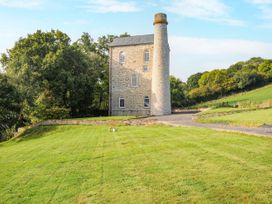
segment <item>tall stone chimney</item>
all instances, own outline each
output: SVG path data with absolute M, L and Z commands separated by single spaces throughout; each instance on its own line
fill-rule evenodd
M 164 115 L 171 114 L 171 103 L 170 93 L 169 70 L 169 53 L 170 51 L 168 41 L 167 25 L 168 25 L 167 19 L 167 15 L 162 13 L 155 14 L 154 23 L 154 50 L 153 59 L 152 80 L 152 84 L 151 107 L 151 115 Z

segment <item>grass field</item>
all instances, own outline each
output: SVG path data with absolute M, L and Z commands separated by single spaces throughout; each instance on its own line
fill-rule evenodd
M 230 105 L 234 105 L 238 103 L 239 102 L 244 102 L 248 101 L 253 102 L 261 102 L 267 100 L 272 99 L 272 84 L 258 89 L 256 89 L 251 91 L 238 94 L 230 95 L 232 96 L 222 98 L 217 100 L 207 102 L 205 103 L 199 104 L 195 107 L 210 107 L 215 106 L 218 104 L 225 102 L 229 103 Z
M 131 126 L 119 126 L 117 132 L 111 133 L 108 126 L 50 126 L 35 128 L 23 138 L 0 144 L 0 203 L 120 203 L 272 203 L 272 139 L 249 136 L 233 133 L 219 132 L 207 129 L 181 128 L 162 126 L 135 127 Z
M 209 117 L 201 117 L 197 120 L 198 122 L 207 123 L 221 123 L 238 126 L 255 127 L 257 127 L 265 124 L 268 125 L 272 125 L 272 108 L 268 109 L 263 109 L 246 112 L 236 113 L 228 115 L 224 115 L 220 116 L 210 115 Z M 223 109 L 221 113 L 225 110 L 226 113 L 232 109 Z M 219 111 L 215 113 L 220 113 L 220 109 L 217 109 L 219 110 Z M 204 115 L 205 116 L 205 112 Z

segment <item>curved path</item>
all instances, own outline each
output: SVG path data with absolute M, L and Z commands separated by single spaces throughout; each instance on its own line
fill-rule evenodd
M 193 121 L 193 119 L 199 111 L 187 111 L 189 112 L 178 113 L 170 115 L 164 116 L 151 117 L 148 119 L 154 119 L 161 123 L 167 124 L 169 125 L 180 126 L 193 127 L 206 128 L 218 130 L 223 131 L 228 131 L 244 133 L 252 135 L 264 136 L 268 136 L 272 137 L 272 127 L 261 127 L 255 128 L 237 127 L 228 125 L 218 124 L 207 124 L 197 123 Z

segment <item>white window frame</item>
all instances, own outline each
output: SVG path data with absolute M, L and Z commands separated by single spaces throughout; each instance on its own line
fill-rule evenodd
M 123 97 L 119 97 L 119 107 L 120 109 L 124 109 L 125 108 L 125 98 Z M 123 100 L 124 102 L 124 106 L 122 108 L 121 104 L 121 100 Z
M 144 96 L 144 108 L 150 108 L 150 97 L 148 96 Z M 146 106 L 146 98 L 148 101 L 148 106 Z
M 119 54 L 119 62 L 120 64 L 124 64 L 125 62 L 125 57 L 126 59 L 125 54 L 123 51 L 120 51 Z
M 135 73 L 131 75 L 131 87 L 139 87 L 139 78 L 138 74 L 135 74 Z M 136 78 L 135 77 L 136 80 L 136 85 L 133 84 L 133 79 L 134 75 Z
M 144 50 L 144 62 L 145 64 L 149 63 L 150 59 L 150 51 L 148 50 Z

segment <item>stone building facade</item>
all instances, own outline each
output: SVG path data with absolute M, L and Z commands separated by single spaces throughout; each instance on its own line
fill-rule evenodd
M 133 36 L 120 38 L 115 39 L 110 45 L 110 49 L 109 53 L 110 57 L 110 65 L 109 76 L 110 88 L 109 92 L 110 97 L 109 101 L 110 109 L 110 115 L 163 115 L 171 113 L 170 100 L 169 69 L 169 48 L 167 34 L 167 22 L 165 14 L 156 14 L 154 24 L 155 30 L 154 34 Z M 154 75 L 156 78 L 154 81 Z

